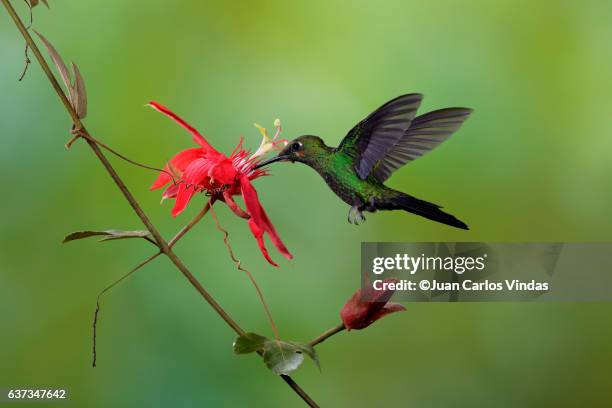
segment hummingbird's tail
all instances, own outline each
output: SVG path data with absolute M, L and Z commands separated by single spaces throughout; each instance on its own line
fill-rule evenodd
M 385 210 L 390 210 L 401 209 L 437 222 L 458 228 L 467 230 L 469 229 L 467 225 L 452 215 L 446 213 L 440 209 L 441 207 L 437 205 L 395 190 L 392 196 L 381 201 L 376 202 L 376 207 Z

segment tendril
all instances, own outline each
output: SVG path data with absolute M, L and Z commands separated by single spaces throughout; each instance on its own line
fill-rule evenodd
M 18 77 L 18 81 L 22 81 L 24 78 L 27 72 L 29 66 L 31 62 L 28 51 L 29 51 L 29 45 L 26 43 L 24 52 L 25 56 L 25 65 L 23 70 L 19 78 Z M 33 12 L 31 4 L 26 0 L 24 0 L 29 10 L 29 24 L 25 27 L 27 31 L 28 30 L 32 27 L 33 23 Z
M 216 214 L 213 208 L 211 206 L 210 211 L 215 223 L 217 229 L 224 234 L 223 240 L 231 259 L 238 270 L 246 273 L 255 289 L 263 306 L 277 342 L 280 341 L 280 336 L 278 330 L 266 301 L 260 288 L 251 272 L 242 266 L 241 261 L 237 258 L 229 241 L 229 232 L 222 227 Z

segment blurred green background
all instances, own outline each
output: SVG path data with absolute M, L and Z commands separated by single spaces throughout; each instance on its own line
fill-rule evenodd
M 286 138 L 308 133 L 321 135 L 329 144 L 336 144 L 355 123 L 386 100 L 406 92 L 424 92 L 423 111 L 456 105 L 475 108 L 475 113 L 457 135 L 434 152 L 396 173 L 389 185 L 444 206 L 471 226 L 467 233 L 402 213 L 376 213 L 358 228 L 345 222 L 348 207 L 333 195 L 315 172 L 305 166 L 276 165 L 272 176 L 255 182 L 263 203 L 295 259 L 289 263 L 270 250 L 283 267 L 274 269 L 264 261 L 245 223 L 221 205 L 215 207 L 238 255 L 260 282 L 285 339 L 307 340 L 339 322 L 338 310 L 359 284 L 360 241 L 611 241 L 612 145 L 610 120 L 612 81 L 612 3 L 603 1 L 358 1 L 260 2 L 159 1 L 51 2 L 51 10 L 35 8 L 35 28 L 49 38 L 67 60 L 76 60 L 87 82 L 90 110 L 86 123 L 92 134 L 134 159 L 157 166 L 193 143 L 181 128 L 143 105 L 151 99 L 165 103 L 205 133 L 213 145 L 229 153 L 242 134 L 252 148 L 260 142 L 253 121 L 271 128 L 275 117 L 282 118 Z M 0 171 L 3 187 L 0 245 L 0 387 L 66 387 L 73 407 L 189 406 L 303 406 L 300 400 L 254 356 L 234 356 L 230 350 L 234 335 L 166 259 L 158 259 L 111 292 L 104 300 L 99 323 L 99 367 L 91 369 L 91 323 L 97 292 L 152 252 L 149 243 L 136 241 L 59 243 L 64 234 L 79 229 L 141 229 L 139 221 L 83 142 L 65 151 L 70 121 L 36 62 L 20 84 L 24 43 L 3 9 L 0 13 Z M 611 304 L 417 304 L 362 331 L 343 333 L 318 347 L 323 372 L 307 361 L 293 377 L 323 406 L 499 407 L 600 406 L 607 405 L 612 357 Z M 246 329 L 272 335 L 248 278 L 234 268 L 210 217 L 175 249 L 217 299 Z M 167 238 L 188 221 L 205 198 L 199 196 L 177 220 L 170 217 L 170 203 L 159 206 L 160 193 L 147 191 L 156 174 L 112 159 L 125 181 Z M 24 2 L 12 2 L 25 17 Z

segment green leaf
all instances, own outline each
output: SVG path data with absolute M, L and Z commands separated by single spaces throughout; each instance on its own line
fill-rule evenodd
M 313 347 L 307 344 L 287 341 L 268 340 L 265 345 L 263 357 L 265 363 L 270 370 L 279 375 L 287 374 L 298 368 L 304 360 L 304 354 L 308 355 L 315 363 L 320 370 L 320 366 L 317 354 Z
M 68 234 L 63 240 L 62 243 L 66 243 L 72 241 L 86 238 L 94 236 L 102 236 L 104 237 L 98 241 L 100 242 L 112 240 L 134 238 L 142 238 L 155 244 L 155 242 L 149 231 L 133 231 L 111 230 L 97 231 L 87 230 L 85 231 L 79 231 Z
M 274 340 L 252 332 L 248 332 L 243 335 L 238 337 L 233 344 L 233 349 L 235 354 L 247 354 L 262 350 L 264 362 L 268 368 L 278 375 L 288 374 L 298 368 L 304 360 L 304 354 L 310 357 L 315 363 L 320 371 L 320 363 L 318 357 L 314 348 L 308 344 L 290 341 Z
M 298 368 L 304 360 L 304 356 L 302 350 L 297 350 L 292 344 L 281 341 L 268 341 L 265 347 L 263 356 L 266 366 L 275 373 L 279 375 L 287 374 Z
M 266 342 L 269 341 L 266 337 L 250 332 L 246 332 L 243 336 L 239 336 L 235 341 L 233 345 L 233 349 L 235 354 L 248 354 L 260 350 L 264 349 Z
M 311 358 L 316 365 L 319 370 L 321 370 L 320 363 L 319 359 L 314 347 L 308 344 L 304 343 L 292 342 L 287 342 L 298 348 L 307 355 Z

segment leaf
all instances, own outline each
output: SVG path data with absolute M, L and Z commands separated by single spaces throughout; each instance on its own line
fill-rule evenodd
M 87 97 L 85 85 L 83 78 L 78 67 L 75 63 L 72 63 L 72 69 L 74 77 L 74 84 L 73 84 L 71 75 L 67 67 L 62 58 L 53 45 L 41 34 L 35 30 L 34 30 L 43 42 L 47 49 L 49 54 L 57 69 L 67 90 L 68 98 L 79 118 L 85 118 L 87 111 Z
M 313 347 L 307 344 L 287 341 L 273 340 L 268 340 L 265 345 L 263 357 L 265 363 L 270 370 L 279 375 L 284 375 L 293 371 L 299 367 L 304 360 L 304 354 L 308 355 L 315 363 L 320 370 L 320 366 L 318 357 Z
M 233 344 L 233 349 L 235 354 L 247 354 L 263 350 L 263 355 L 264 362 L 268 368 L 278 375 L 288 374 L 298 368 L 304 360 L 304 354 L 308 355 L 315 363 L 320 371 L 320 363 L 314 347 L 308 344 L 290 341 L 274 340 L 252 332 L 248 332 L 243 335 L 238 337 Z
M 285 375 L 295 370 L 300 366 L 304 359 L 303 352 L 299 351 L 292 345 L 286 342 L 280 341 L 268 341 L 263 356 L 265 363 L 270 370 L 279 375 Z
M 134 238 L 143 238 L 148 240 L 153 241 L 153 238 L 150 232 L 146 230 L 129 231 L 115 230 L 108 230 L 104 232 L 106 232 L 107 237 L 100 240 L 100 242 L 112 240 Z
M 32 8 L 36 7 L 39 3 L 39 0 L 29 0 L 30 7 Z M 49 8 L 48 1 L 46 0 L 42 0 L 42 1 L 48 9 Z
M 265 344 L 269 339 L 263 336 L 250 332 L 246 332 L 243 336 L 239 336 L 235 341 L 233 345 L 234 353 L 237 354 L 248 354 L 263 349 Z
M 87 95 L 84 81 L 80 72 L 77 65 L 73 61 L 72 66 L 75 80 L 74 83 L 74 87 L 70 87 L 73 95 L 73 104 L 78 116 L 82 119 L 86 117 L 87 113 Z
M 99 231 L 88 230 L 84 231 L 79 231 L 68 234 L 63 240 L 62 243 L 66 243 L 72 241 L 86 238 L 94 236 L 103 236 L 104 238 L 100 239 L 99 242 L 121 239 L 136 238 L 142 238 L 155 244 L 153 237 L 149 231 L 133 231 L 111 230 Z
M 316 365 L 319 370 L 321 370 L 320 363 L 318 356 L 313 346 L 310 345 L 305 343 L 289 342 L 287 342 L 298 348 L 307 355 L 311 358 Z
M 68 90 L 71 102 L 72 102 L 72 94 L 71 90 L 72 88 L 71 84 L 71 80 L 69 72 L 63 60 L 60 55 L 49 41 L 41 34 L 38 31 L 34 30 L 44 44 L 55 65 L 59 72 L 63 82 L 67 90 Z

